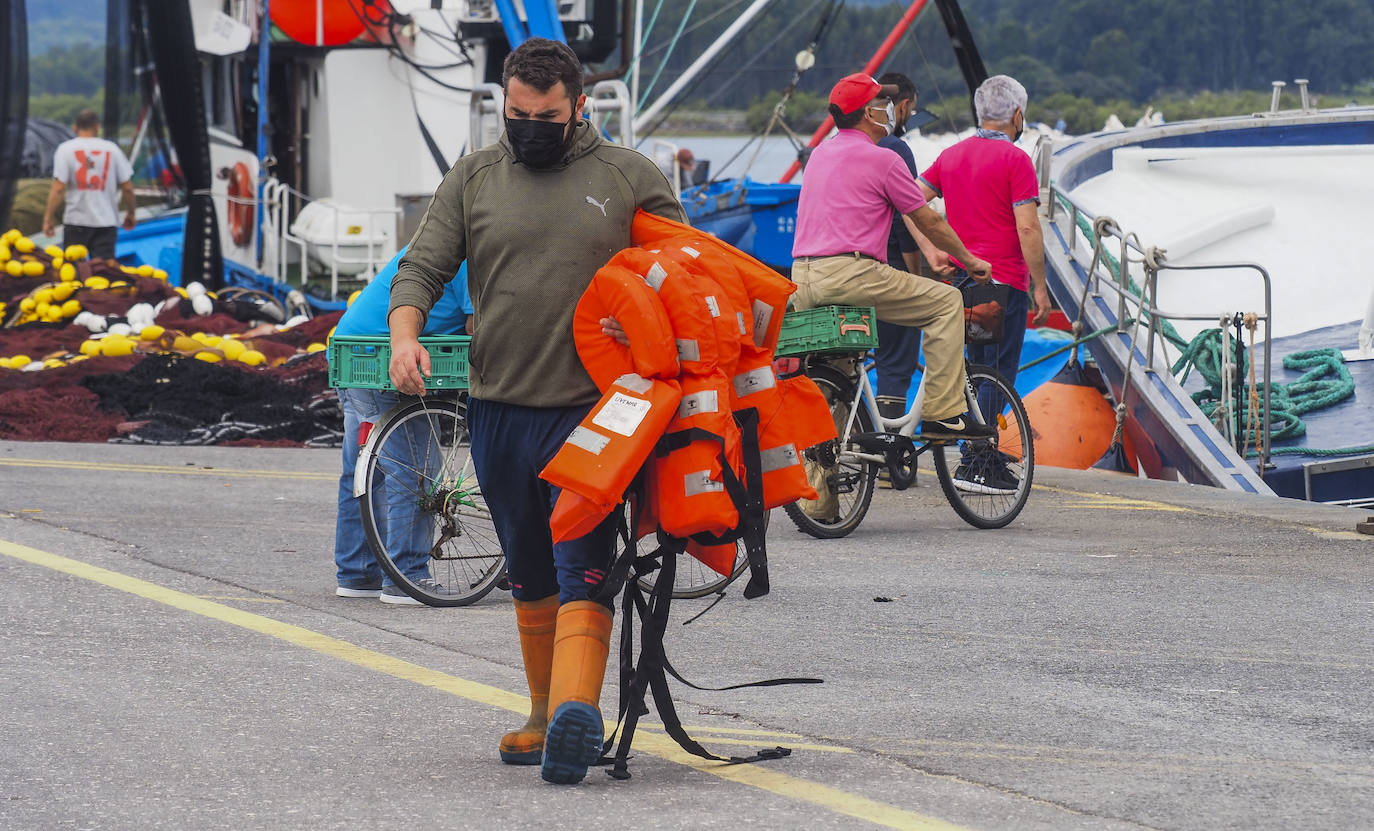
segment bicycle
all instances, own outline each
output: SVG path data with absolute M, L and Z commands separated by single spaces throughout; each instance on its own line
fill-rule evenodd
M 405 400 L 389 410 L 373 425 L 360 452 L 354 486 L 367 540 L 379 565 L 402 591 L 426 605 L 442 607 L 467 606 L 480 600 L 505 579 L 505 559 L 471 459 L 466 417 L 466 393 L 441 389 L 423 397 Z M 397 564 L 398 551 L 390 551 L 386 539 L 426 540 L 429 546 L 424 575 L 408 574 Z M 412 505 L 410 528 L 385 529 L 390 499 L 399 499 Z
M 471 605 L 481 599 L 505 579 L 504 558 L 469 452 L 465 394 L 438 390 L 425 397 L 404 401 L 384 414 L 373 427 L 359 456 L 354 492 L 359 499 L 366 537 L 379 565 L 405 593 L 427 605 L 446 607 Z M 397 563 L 398 552 L 389 550 L 383 529 L 388 508 L 385 494 L 398 492 L 417 507 L 411 532 L 431 541 L 425 576 L 407 575 Z M 731 573 L 723 576 L 691 557 L 682 557 L 674 578 L 673 598 L 689 599 L 717 594 L 747 570 L 748 559 L 741 541 Z M 646 592 L 653 588 L 655 573 L 639 579 Z
M 1019 396 L 1003 375 L 988 367 L 966 363 L 968 413 L 981 424 L 989 424 L 988 414 L 995 413 L 998 434 L 992 439 L 949 441 L 923 438 L 914 432 L 921 421 L 927 378 L 924 372 L 911 408 L 895 420 L 881 417 L 867 371 L 875 364 L 870 353 L 838 355 L 813 352 L 802 357 L 802 371 L 815 381 L 829 401 L 839 438 L 807 450 L 803 456 L 808 475 L 820 495 L 817 500 L 801 500 L 784 508 L 798 529 L 817 538 L 842 538 L 858 527 L 871 504 L 879 465 L 887 467 L 894 489 L 902 490 L 914 483 L 919 456 L 929 453 L 944 495 L 960 518 L 980 529 L 1002 528 L 1015 519 L 1027 501 L 1034 475 L 1034 452 L 1031 424 Z

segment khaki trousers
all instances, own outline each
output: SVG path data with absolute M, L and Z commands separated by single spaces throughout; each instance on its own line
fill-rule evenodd
M 926 393 L 922 418 L 928 420 L 951 418 L 966 411 L 964 360 L 965 329 L 961 293 L 952 286 L 905 272 L 875 260 L 846 255 L 793 261 L 792 279 L 799 288 L 792 298 L 793 307 L 800 310 L 831 304 L 875 307 L 880 320 L 922 329 L 924 334 L 923 348 L 926 360 Z

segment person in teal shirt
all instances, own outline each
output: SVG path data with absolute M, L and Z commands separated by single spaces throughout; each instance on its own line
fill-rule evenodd
M 338 488 L 335 552 L 337 575 L 336 596 L 351 598 L 379 598 L 385 603 L 415 605 L 420 604 L 396 586 L 380 569 L 365 540 L 358 501 L 352 494 L 359 449 L 357 438 L 362 422 L 374 423 L 402 398 L 393 390 L 339 388 L 337 392 L 344 415 L 343 462 Z M 398 567 L 414 582 L 430 582 L 427 567 L 433 528 L 417 514 L 414 504 L 397 488 L 383 495 L 388 505 L 385 528 L 378 530 L 387 535 L 387 544 Z M 387 317 L 391 284 L 404 248 L 383 267 L 350 305 L 336 327 L 333 336 L 388 335 Z M 467 266 L 464 262 L 455 278 L 449 282 L 430 313 L 423 335 L 469 334 L 468 321 L 473 310 L 467 289 Z M 430 587 L 442 595 L 441 588 Z

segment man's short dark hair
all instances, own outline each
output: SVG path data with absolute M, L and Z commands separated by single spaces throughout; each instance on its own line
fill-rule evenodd
M 510 78 L 515 78 L 541 92 L 547 92 L 561 80 L 571 101 L 575 103 L 583 91 L 583 67 L 573 50 L 566 44 L 549 39 L 535 37 L 527 40 L 518 47 L 505 59 L 502 80 L 503 88 L 508 88 Z
M 829 104 L 828 108 L 836 127 L 840 129 L 851 129 L 856 127 L 862 120 L 865 108 L 861 107 L 853 112 L 847 114 L 842 112 L 838 105 L 833 104 Z
M 98 130 L 100 126 L 100 118 L 93 109 L 87 108 L 78 112 L 75 118 L 74 123 L 75 128 L 79 130 Z
M 892 99 L 894 103 L 906 100 L 913 100 L 918 96 L 918 91 L 912 80 L 902 73 L 894 72 L 887 72 L 878 78 L 877 82 L 882 85 L 895 85 L 899 88 L 897 95 Z

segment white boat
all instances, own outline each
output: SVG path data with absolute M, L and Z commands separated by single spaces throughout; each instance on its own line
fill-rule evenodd
M 1116 401 L 1125 403 L 1125 434 L 1135 451 L 1134 466 L 1150 477 L 1344 504 L 1374 505 L 1374 417 L 1366 399 L 1373 395 L 1374 277 L 1365 265 L 1374 255 L 1367 182 L 1374 178 L 1374 108 L 1312 109 L 1302 80 L 1302 109 L 1269 111 L 1246 116 L 1136 127 L 1054 143 L 1042 142 L 1035 153 L 1044 193 L 1048 277 L 1055 299 L 1084 334 L 1107 330 L 1088 344 Z M 1194 364 L 1179 364 L 1185 354 L 1197 353 L 1212 382 Z

